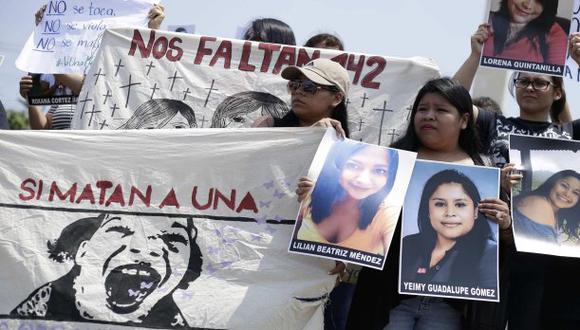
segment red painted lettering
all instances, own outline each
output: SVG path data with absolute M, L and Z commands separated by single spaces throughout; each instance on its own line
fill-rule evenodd
M 255 212 L 253 213 L 258 213 L 258 209 L 256 205 L 255 201 L 251 194 L 248 192 L 244 197 L 240 203 L 236 210 L 237 214 L 244 210 L 249 210 Z
M 73 202 L 76 194 L 77 188 L 77 183 L 75 183 L 64 193 L 61 191 L 57 184 L 53 181 L 50 188 L 49 196 L 48 201 L 53 201 L 55 195 L 61 200 L 63 201 L 68 198 L 71 203 Z
M 179 209 L 180 206 L 175 193 L 174 189 L 172 188 L 168 193 L 161 203 L 159 207 L 161 209 L 165 207 L 166 206 L 172 206 L 178 209 Z
M 21 182 L 20 189 L 28 193 L 29 194 L 28 196 L 21 193 L 18 195 L 20 200 L 25 201 L 32 200 L 35 196 L 35 190 L 31 187 L 36 187 L 36 183 L 34 179 L 29 178 Z
M 296 61 L 296 53 L 294 52 L 297 50 L 293 47 L 283 47 L 277 60 L 272 72 L 274 74 L 278 74 L 281 70 L 283 65 L 289 66 L 291 65 L 295 65 Z
M 238 69 L 242 71 L 247 71 L 251 72 L 255 71 L 255 66 L 249 64 L 249 58 L 250 58 L 252 42 L 248 41 L 245 41 L 242 50 L 242 54 L 240 62 Z
M 268 72 L 272 57 L 272 52 L 277 51 L 282 47 L 280 45 L 274 44 L 260 43 L 258 47 L 259 49 L 264 50 L 264 55 L 260 71 L 263 72 Z
M 206 42 L 212 41 L 216 41 L 216 37 L 213 37 L 201 36 L 197 52 L 194 60 L 194 64 L 199 65 L 202 61 L 204 56 L 211 55 L 212 53 L 212 49 L 206 47 Z
M 387 64 L 386 59 L 382 57 L 378 56 L 372 56 L 367 59 L 366 65 L 371 67 L 376 64 L 376 68 L 370 72 L 366 74 L 364 78 L 362 79 L 361 86 L 367 88 L 376 89 L 380 89 L 380 83 L 372 80 L 377 77 L 381 73 L 382 73 L 385 68 Z
M 137 187 L 132 186 L 130 191 L 129 202 L 128 206 L 133 206 L 135 199 L 136 195 L 145 205 L 145 206 L 150 207 L 152 188 L 149 184 L 144 195 Z
M 193 186 L 191 201 L 192 199 L 192 204 L 196 209 L 201 210 L 205 210 L 209 208 L 210 207 L 213 200 L 213 195 L 214 189 L 212 188 L 211 187 L 208 193 L 207 203 L 203 205 L 200 204 L 197 199 L 197 194 L 198 188 L 196 185 L 194 188 Z

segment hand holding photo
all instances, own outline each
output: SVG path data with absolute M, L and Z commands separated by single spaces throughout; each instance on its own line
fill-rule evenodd
M 316 255 L 334 259 L 347 261 L 380 269 L 383 265 L 397 221 L 415 157 L 413 153 L 371 145 L 346 139 L 337 142 L 331 147 L 313 188 L 308 192 L 304 192 L 312 186 L 307 179 L 302 179 L 299 184 L 298 194 L 304 199 L 299 213 L 293 238 L 289 250 L 293 252 Z M 322 159 L 315 159 L 312 167 L 320 166 L 314 163 Z

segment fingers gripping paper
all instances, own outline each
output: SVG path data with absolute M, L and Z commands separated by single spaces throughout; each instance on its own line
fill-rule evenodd
M 336 279 L 326 273 L 334 266 L 334 262 L 287 254 L 286 249 L 290 240 L 297 204 L 293 188 L 297 178 L 305 172 L 323 135 L 323 130 L 302 129 L 248 130 L 240 134 L 239 130 L 170 130 L 109 132 L 45 133 L 0 133 L 0 147 L 3 155 L 0 168 L 0 323 L 15 329 L 24 324 L 67 328 L 90 327 L 95 323 L 161 328 L 302 329 L 306 327 L 322 328 L 321 308 Z

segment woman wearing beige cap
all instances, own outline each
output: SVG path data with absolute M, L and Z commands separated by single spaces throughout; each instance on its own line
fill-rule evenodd
M 349 136 L 345 99 L 350 86 L 350 79 L 346 70 L 339 64 L 328 59 L 316 59 L 301 67 L 291 66 L 282 71 L 281 76 L 288 81 L 288 89 L 291 94 L 291 102 L 292 110 L 280 119 L 269 116 L 261 117 L 254 122 L 253 127 L 306 127 L 310 126 L 333 127 L 340 136 Z

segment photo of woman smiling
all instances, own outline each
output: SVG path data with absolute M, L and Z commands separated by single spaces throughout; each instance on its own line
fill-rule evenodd
M 296 235 L 298 240 L 329 244 L 383 256 L 388 249 L 396 224 L 401 205 L 388 205 L 385 201 L 393 188 L 399 165 L 399 152 L 395 150 L 349 140 L 341 140 L 332 146 L 311 194 L 308 195 L 304 201 L 298 218 L 299 228 Z
M 521 194 L 515 198 L 513 214 L 515 235 L 530 239 L 554 244 L 576 242 L 580 241 L 580 202 L 580 174 L 573 170 L 563 170 L 552 175 L 537 188 L 530 192 Z
M 431 176 L 425 183 L 421 194 L 416 218 L 418 233 L 405 236 L 402 242 L 401 267 L 401 289 L 407 293 L 417 293 L 444 296 L 461 296 L 469 299 L 478 296 L 470 291 L 464 293 L 447 290 L 433 291 L 426 288 L 418 292 L 407 283 L 443 284 L 447 286 L 489 289 L 495 290 L 495 296 L 476 297 L 497 302 L 497 243 L 496 236 L 485 216 L 479 211 L 478 207 L 482 199 L 480 191 L 472 179 L 456 167 L 442 170 Z M 416 166 L 416 171 L 433 166 L 432 164 L 420 162 Z M 408 227 L 406 217 L 410 215 L 405 210 L 403 226 Z M 481 174 L 480 178 L 492 181 L 492 176 Z M 406 197 L 416 203 L 415 196 Z M 412 214 L 410 222 L 415 219 Z

